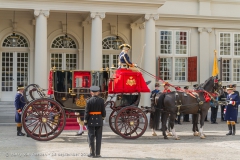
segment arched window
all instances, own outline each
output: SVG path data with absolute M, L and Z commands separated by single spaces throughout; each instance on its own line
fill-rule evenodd
M 118 56 L 120 52 L 119 48 L 114 45 L 114 40 L 116 40 L 116 36 L 107 36 L 109 37 L 105 37 L 102 42 L 103 55 L 102 60 L 102 67 L 104 68 L 108 68 L 106 67 L 110 68 L 112 66 L 117 67 L 118 65 Z M 120 37 L 118 38 L 122 40 L 122 43 L 124 43 L 122 39 Z
M 14 97 L 15 92 L 18 85 L 21 84 L 25 86 L 27 86 L 29 82 L 28 80 L 29 78 L 29 52 L 28 54 L 29 49 L 29 45 L 28 40 L 21 35 L 17 34 L 14 36 L 18 37 L 16 45 L 14 46 L 11 45 L 10 38 L 11 35 L 7 36 L 3 41 L 2 46 L 2 53 L 1 51 L 2 57 L 2 89 L 1 87 L 2 93 L 2 100 L 13 100 L 12 97 Z
M 16 34 L 16 37 L 18 37 L 17 41 L 17 45 L 15 47 L 29 47 L 28 42 L 23 36 Z M 6 38 L 5 38 L 2 44 L 2 47 L 12 47 L 14 46 L 11 46 L 10 37 L 12 35 L 10 35 Z
M 62 35 L 63 36 L 58 36 L 58 37 L 54 39 L 51 45 L 52 50 L 51 48 L 50 62 L 51 68 L 54 67 L 58 70 L 74 70 L 78 68 L 77 63 L 78 52 L 76 42 L 71 37 L 67 37 L 70 39 L 69 47 L 67 48 L 64 47 L 63 43 L 62 39 L 63 41 L 64 36 Z
M 52 43 L 51 48 L 65 48 L 63 44 L 63 40 L 64 36 L 60 36 L 56 38 Z M 75 41 L 70 37 L 68 37 L 70 41 L 68 49 L 69 48 L 75 48 L 76 50 L 77 47 Z

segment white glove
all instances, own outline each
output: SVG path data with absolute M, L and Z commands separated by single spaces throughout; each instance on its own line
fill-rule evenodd
M 227 104 L 233 104 L 233 101 L 231 101 Z
M 135 67 L 137 67 L 137 64 L 134 64 Z
M 21 112 L 17 112 L 21 115 L 23 113 Z

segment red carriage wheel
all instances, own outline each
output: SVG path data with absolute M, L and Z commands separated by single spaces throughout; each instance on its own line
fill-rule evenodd
M 43 93 L 42 89 L 38 86 L 40 85 L 35 84 L 31 84 L 29 85 L 24 89 L 23 94 L 24 99 L 26 103 L 30 103 L 29 102 L 38 98 L 42 98 L 45 97 L 45 93 Z
M 115 120 L 115 128 L 118 134 L 119 135 L 124 138 L 127 139 L 135 139 L 141 137 L 145 132 L 147 128 L 148 124 L 148 120 L 145 113 L 139 108 L 133 106 L 129 106 L 121 109 L 118 113 Z
M 60 104 L 56 101 L 52 99 L 46 98 L 41 98 L 32 101 L 24 107 L 24 109 L 22 113 L 22 117 L 23 127 L 26 133 L 32 138 L 39 141 L 48 141 L 58 137 L 63 130 L 65 126 L 66 120 L 65 112 Z

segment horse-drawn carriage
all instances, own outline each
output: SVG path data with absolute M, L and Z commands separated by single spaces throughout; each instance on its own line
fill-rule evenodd
M 94 85 L 100 87 L 100 95 L 105 101 L 105 107 L 110 107 L 112 110 L 109 117 L 109 125 L 113 132 L 127 139 L 135 139 L 143 135 L 147 128 L 148 122 L 146 115 L 147 111 L 138 108 L 141 96 L 140 92 L 150 92 L 140 72 L 133 71 L 128 69 L 121 69 L 111 72 L 108 70 L 101 71 L 63 70 L 56 70 L 52 69 L 49 74 L 49 85 L 48 89 L 42 89 L 38 84 L 30 84 L 25 89 L 23 95 L 27 103 L 23 110 L 22 115 L 23 128 L 30 137 L 36 140 L 43 141 L 51 140 L 59 136 L 65 127 L 66 119 L 66 113 L 72 112 L 79 113 L 75 116 L 83 116 L 85 109 L 87 99 L 91 96 L 90 91 L 90 86 Z

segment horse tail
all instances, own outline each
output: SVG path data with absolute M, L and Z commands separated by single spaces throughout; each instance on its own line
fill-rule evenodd
M 165 108 L 164 107 L 164 102 L 165 94 L 162 94 L 159 98 L 155 107 L 154 118 L 153 123 L 153 127 L 154 129 L 158 129 L 159 127 L 160 117 L 161 113 L 161 109 Z

